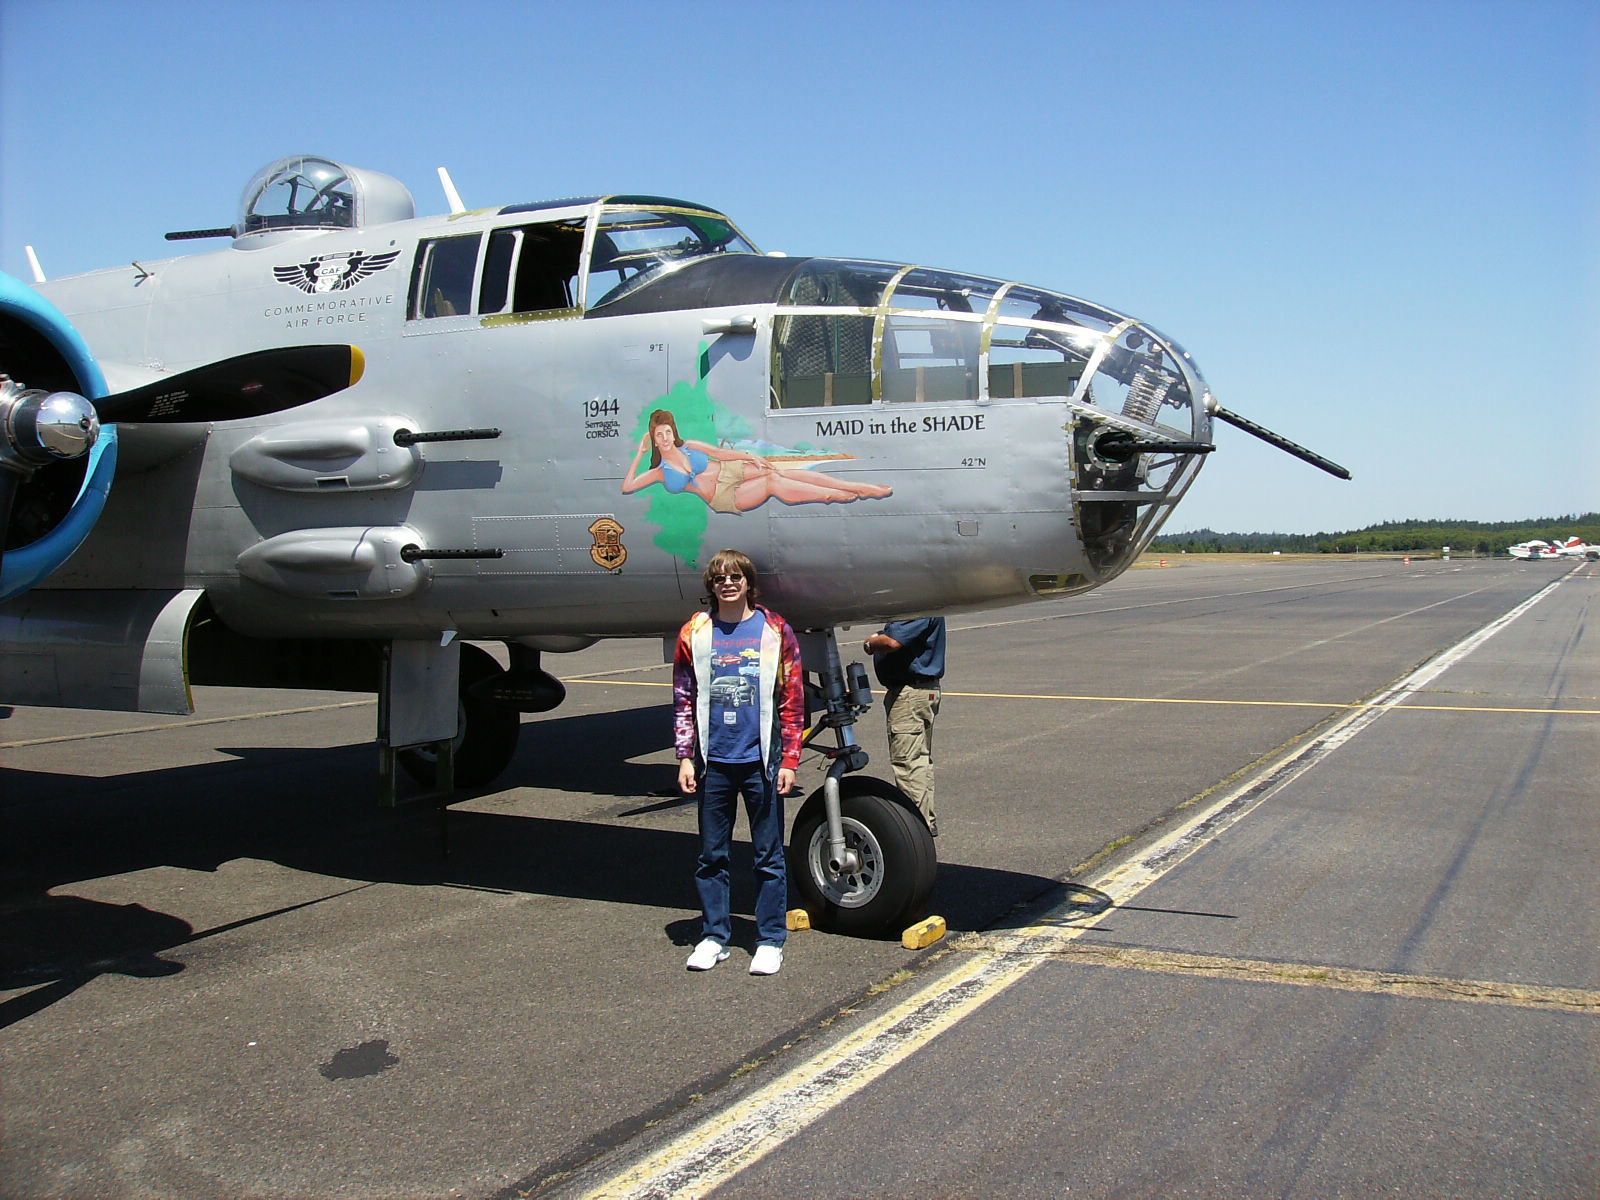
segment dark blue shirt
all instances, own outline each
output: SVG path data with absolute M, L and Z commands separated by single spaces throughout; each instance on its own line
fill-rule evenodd
M 760 760 L 760 733 L 758 725 L 759 664 L 762 635 L 766 628 L 766 620 L 759 611 L 742 622 L 731 625 L 713 617 L 708 745 L 705 752 L 707 760 L 731 763 L 756 762 Z
M 946 627 L 944 617 L 901 620 L 889 622 L 880 632 L 902 644 L 900 650 L 874 654 L 875 673 L 884 688 L 912 682 L 915 676 L 922 682 L 937 682 L 945 672 Z

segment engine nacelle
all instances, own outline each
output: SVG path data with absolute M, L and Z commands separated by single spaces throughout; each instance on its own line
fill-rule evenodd
M 0 572 L 0 602 L 33 588 L 58 568 L 81 546 L 101 514 L 115 471 L 118 447 L 115 426 L 104 426 L 86 457 L 39 466 L 18 488 L 8 529 L 0 531 L 5 540 Z M 91 399 L 103 397 L 107 390 L 103 374 L 80 334 L 56 307 L 18 279 L 0 273 L 0 371 L 26 389 L 74 392 Z

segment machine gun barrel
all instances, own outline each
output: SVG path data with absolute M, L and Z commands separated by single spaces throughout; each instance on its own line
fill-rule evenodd
M 1213 405 L 1210 410 L 1214 416 L 1341 479 L 1349 480 L 1353 477 L 1346 468 L 1242 416 L 1217 405 Z
M 1126 463 L 1138 455 L 1161 452 L 1207 454 L 1216 450 L 1212 443 L 1176 440 L 1149 440 L 1137 438 L 1133 434 L 1118 429 L 1107 431 L 1094 440 L 1093 449 L 1101 458 L 1118 463 Z
M 498 548 L 432 548 L 420 547 L 414 544 L 407 544 L 401 548 L 400 557 L 404 562 L 413 563 L 426 559 L 448 559 L 461 560 L 484 559 L 498 559 L 506 557 L 506 550 Z
M 485 427 L 464 429 L 416 432 L 405 428 L 394 431 L 393 440 L 396 445 L 406 447 L 414 444 L 474 440 L 492 440 L 501 436 L 502 430 L 498 428 Z

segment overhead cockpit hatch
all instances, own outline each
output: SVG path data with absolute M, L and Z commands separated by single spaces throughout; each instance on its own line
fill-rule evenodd
M 236 245 L 247 246 L 273 242 L 302 233 L 357 228 L 411 219 L 416 215 L 413 197 L 405 185 L 391 176 L 312 156 L 294 156 L 277 160 L 256 173 L 242 195 L 238 220 L 233 229 Z

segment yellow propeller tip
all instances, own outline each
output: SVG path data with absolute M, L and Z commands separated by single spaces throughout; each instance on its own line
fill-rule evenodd
M 363 377 L 365 365 L 365 356 L 359 347 L 351 345 L 350 350 L 351 354 L 350 377 L 349 383 L 353 386 Z

